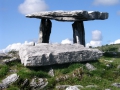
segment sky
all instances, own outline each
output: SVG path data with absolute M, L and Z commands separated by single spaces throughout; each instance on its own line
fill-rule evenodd
M 65 10 L 63 11 L 78 10 L 97 11 L 103 12 L 107 12 L 110 14 L 109 15 L 108 19 L 104 20 L 98 20 L 88 21 L 84 21 L 85 34 L 86 46 L 95 46 L 93 47 L 109 44 L 113 44 L 120 43 L 120 17 L 120 0 L 0 0 L 0 52 L 12 50 L 10 49 L 19 49 L 20 46 L 26 44 L 30 44 L 33 42 L 37 42 L 38 38 L 39 29 L 40 23 L 40 19 L 30 18 L 26 18 L 25 15 L 28 14 L 35 12 L 46 11 Z M 60 43 L 64 44 L 67 43 L 72 43 L 73 36 L 72 27 L 72 23 L 74 22 L 63 22 L 52 20 L 52 30 L 50 38 L 50 42 L 53 43 Z

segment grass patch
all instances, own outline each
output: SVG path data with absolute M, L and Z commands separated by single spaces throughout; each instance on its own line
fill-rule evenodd
M 9 66 L 5 65 L 0 65 L 0 79 L 1 79 L 6 76 L 9 70 Z
M 95 62 L 88 62 L 89 63 L 93 65 L 96 69 L 97 70 L 91 71 L 87 70 L 87 67 L 86 69 L 85 65 L 87 62 L 82 63 L 73 63 L 69 64 L 55 65 L 40 67 L 31 68 L 25 67 L 19 62 L 12 62 L 6 65 L 0 65 L 0 79 L 3 79 L 3 77 L 7 76 L 11 73 L 9 73 L 9 69 L 13 70 L 16 69 L 17 71 L 18 76 L 19 74 L 19 79 L 8 88 L 7 90 L 17 90 L 22 87 L 21 84 L 26 80 L 24 79 L 28 79 L 30 84 L 31 79 L 35 77 L 40 78 L 47 78 L 49 83 L 48 84 L 45 88 L 44 90 L 58 90 L 54 88 L 56 87 L 54 86 L 59 85 L 80 85 L 84 86 L 84 88 L 80 88 L 80 90 L 104 90 L 108 88 L 112 90 L 119 90 L 118 88 L 111 86 L 114 83 L 120 83 L 120 69 L 117 69 L 117 66 L 120 65 L 120 58 L 102 57 L 97 61 Z M 83 68 L 83 76 L 81 80 L 79 77 L 74 77 L 66 79 L 67 80 L 56 81 L 56 78 L 63 75 L 72 75 L 72 74 L 76 69 L 81 68 L 79 67 Z M 48 70 L 49 72 L 50 68 L 54 69 L 55 77 L 50 77 L 48 74 Z M 85 88 L 88 85 L 96 85 L 99 87 L 95 88 Z M 25 87 L 24 90 L 28 90 L 28 87 L 30 89 L 29 85 Z M 108 65 L 110 66 L 107 66 Z

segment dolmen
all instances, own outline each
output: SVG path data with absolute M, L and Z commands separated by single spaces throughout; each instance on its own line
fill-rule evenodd
M 60 64 L 76 62 L 81 62 L 86 61 L 97 60 L 102 56 L 102 52 L 97 49 L 86 48 L 85 45 L 85 33 L 83 21 L 96 20 L 104 20 L 108 18 L 108 14 L 107 12 L 91 11 L 75 10 L 77 11 L 50 11 L 38 12 L 26 15 L 26 17 L 30 18 L 34 18 L 41 19 L 41 21 L 39 31 L 39 36 L 38 43 L 34 45 L 29 46 L 31 45 L 22 46 L 20 50 L 19 49 L 19 54 L 21 61 L 22 64 L 24 64 L 24 66 L 43 66 L 47 65 Z M 50 44 L 49 41 L 50 36 L 52 27 L 52 22 L 51 20 L 61 21 L 65 22 L 65 21 L 69 22 L 73 22 L 72 26 L 73 30 L 73 44 Z

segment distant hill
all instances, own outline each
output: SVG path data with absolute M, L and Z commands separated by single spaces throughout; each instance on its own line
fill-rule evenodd
M 120 57 L 120 44 L 111 44 L 109 45 L 107 44 L 99 47 L 95 47 L 98 49 L 104 52 L 103 55 L 109 57 L 107 56 L 112 57 Z

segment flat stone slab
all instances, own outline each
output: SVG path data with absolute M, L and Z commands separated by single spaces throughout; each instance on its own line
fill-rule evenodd
M 31 18 L 46 19 L 53 19 L 59 21 L 80 21 L 95 20 L 103 20 L 108 18 L 108 13 L 106 12 L 92 11 L 77 10 L 73 11 L 51 11 L 37 12 L 30 14 L 29 14 L 25 16 Z
M 97 49 L 94 49 L 86 48 L 83 46 L 79 44 L 50 44 L 40 43 L 42 44 L 38 44 L 34 46 L 25 46 L 21 47 L 20 51 L 19 49 L 19 54 L 21 61 L 22 64 L 24 64 L 24 66 L 42 66 L 56 64 L 60 64 L 76 62 L 80 62 L 87 61 L 96 60 L 102 56 L 102 52 Z

